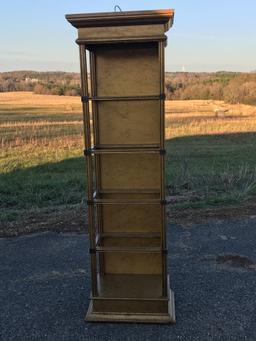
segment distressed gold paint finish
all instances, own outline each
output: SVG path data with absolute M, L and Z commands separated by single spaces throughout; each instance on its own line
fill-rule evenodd
M 157 43 L 145 47 L 141 47 L 142 43 L 127 47 L 122 45 L 117 47 L 108 48 L 104 47 L 95 49 L 96 57 L 96 68 L 97 72 L 96 76 L 97 92 L 97 96 L 147 96 L 160 94 L 160 78 L 158 60 L 158 46 Z
M 91 301 L 86 317 L 87 321 L 113 321 L 166 323 L 175 322 L 174 295 L 170 289 L 167 268 L 165 217 L 164 146 L 164 50 L 166 38 L 165 33 L 172 24 L 174 12 L 170 10 L 132 12 L 81 14 L 67 16 L 68 21 L 78 29 L 78 42 L 80 49 L 82 88 L 84 116 L 86 159 L 88 184 L 89 224 L 90 248 L 91 253 L 92 293 Z M 91 92 L 89 98 L 85 48 L 90 52 L 90 78 Z
M 161 233 L 161 209 L 159 205 L 138 205 L 120 204 L 117 209 L 116 205 L 103 205 L 103 226 L 105 232 L 121 232 L 125 233 L 134 232 L 145 232 L 143 233 L 156 232 Z
M 116 154 L 112 154 L 100 155 L 101 165 L 101 188 L 104 190 L 112 189 L 121 190 L 151 189 L 159 189 L 160 183 L 160 156 L 156 154 Z
M 116 253 L 107 252 L 105 255 L 105 270 L 104 268 L 106 274 L 114 274 L 116 273 L 121 274 L 140 275 L 138 274 L 147 275 L 152 275 L 161 274 L 162 262 L 161 255 L 153 253 L 152 254 L 144 253 L 138 253 L 137 254 L 135 250 L 133 253 L 127 252 L 114 252 Z
M 129 145 L 148 144 L 154 146 L 159 147 L 160 143 L 160 128 L 159 105 L 159 101 L 147 100 L 149 101 L 102 101 L 97 104 L 98 108 L 99 142 L 100 145 L 119 144 L 124 145 Z M 141 128 L 143 125 L 143 131 Z

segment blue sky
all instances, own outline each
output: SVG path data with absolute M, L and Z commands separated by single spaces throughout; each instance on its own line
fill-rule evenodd
M 0 5 L 0 72 L 12 70 L 34 70 L 45 71 L 50 70 L 79 71 L 78 56 L 78 48 L 75 43 L 76 35 L 76 30 L 65 21 L 64 15 L 73 13 L 111 11 L 117 3 L 123 10 L 136 10 L 174 8 L 176 12 L 174 25 L 168 34 L 168 46 L 166 50 L 166 71 L 180 71 L 184 69 L 188 71 L 216 71 L 220 70 L 235 71 L 250 71 L 256 69 L 256 0 L 250 0 L 193 0 L 152 1 L 141 0 L 95 1 L 75 0 L 1 0 Z

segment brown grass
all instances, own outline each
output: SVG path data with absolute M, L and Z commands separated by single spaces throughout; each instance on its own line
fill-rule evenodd
M 204 135 L 223 134 L 250 132 L 256 132 L 256 107 L 247 105 L 240 104 L 234 105 L 228 104 L 222 101 L 214 101 L 195 100 L 191 101 L 166 101 L 166 138 L 170 138 L 186 136 Z M 221 118 L 215 117 L 214 109 L 219 108 L 229 109 L 225 118 Z
M 38 107 L 44 108 L 43 107 L 49 108 L 50 107 L 60 108 L 64 107 L 68 111 L 75 109 L 81 110 L 81 105 L 80 98 L 72 96 L 63 96 L 47 95 L 43 95 L 35 94 L 31 92 L 8 92 L 6 93 L 0 93 L 0 102 L 1 106 L 4 105 L 8 105 L 9 108 L 16 107 L 20 108 L 25 107 L 29 107 L 33 108 Z

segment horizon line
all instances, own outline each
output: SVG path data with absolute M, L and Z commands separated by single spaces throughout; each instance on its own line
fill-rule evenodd
M 37 70 L 19 69 L 17 70 L 12 70 L 4 71 L 0 71 L 1 75 L 2 73 L 19 72 L 26 72 L 45 73 L 68 73 L 72 74 L 72 73 L 76 74 L 80 74 L 80 71 L 73 71 L 55 70 L 48 70 L 41 71 Z M 210 71 L 168 71 L 166 69 L 165 73 L 185 73 L 183 74 L 190 73 L 256 73 L 256 70 L 246 71 L 228 71 L 226 70 Z M 90 73 L 89 71 L 88 74 Z

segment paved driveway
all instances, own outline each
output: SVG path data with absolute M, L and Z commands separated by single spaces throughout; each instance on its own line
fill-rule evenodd
M 171 285 L 175 292 L 177 325 L 153 325 L 102 323 L 85 323 L 83 319 L 88 305 L 89 290 L 88 239 L 85 234 L 68 234 L 46 233 L 0 240 L 0 328 L 0 341 L 15 340 L 133 340 L 194 340 L 219 340 L 223 341 L 240 340 L 256 341 L 256 218 L 251 219 L 222 221 L 200 225 L 187 229 L 173 225 L 169 226 L 169 260 L 171 279 Z

